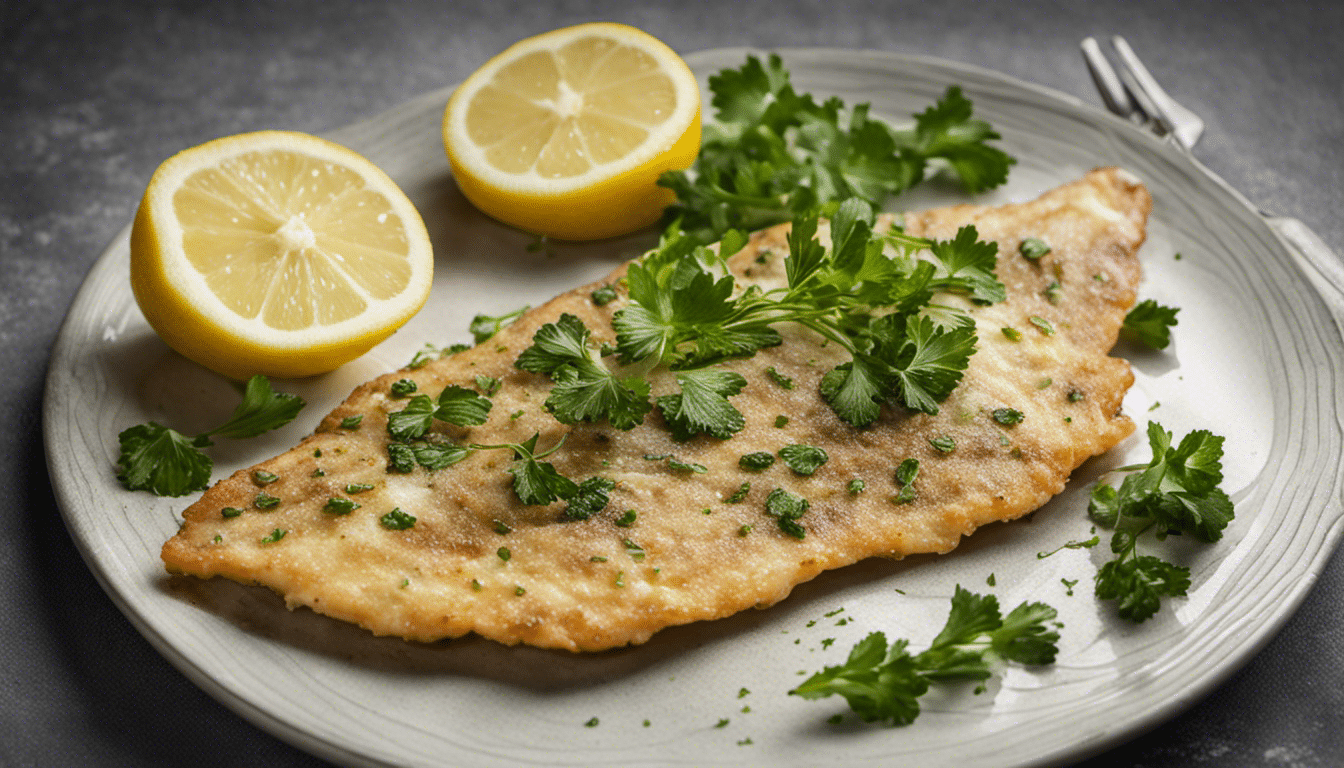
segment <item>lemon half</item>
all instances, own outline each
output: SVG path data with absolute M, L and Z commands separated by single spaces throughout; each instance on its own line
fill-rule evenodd
M 443 127 L 444 145 L 459 186 L 470 201 L 490 216 L 530 232 L 568 240 L 598 239 L 626 233 L 655 222 L 675 195 L 655 182 L 664 171 L 689 167 L 699 150 L 701 122 L 700 92 L 695 77 L 681 58 L 664 43 L 633 27 L 611 23 L 591 23 L 557 30 L 520 41 L 490 60 L 457 88 L 446 106 Z
M 131 232 L 131 282 L 136 301 L 151 326 L 174 350 L 209 368 L 239 380 L 258 373 L 279 377 L 300 377 L 329 371 L 367 351 L 410 319 L 426 301 L 432 284 L 433 250 L 421 216 L 392 179 L 362 156 L 340 145 L 301 132 L 266 131 L 226 137 L 184 151 L 168 159 L 155 171 L 142 200 Z

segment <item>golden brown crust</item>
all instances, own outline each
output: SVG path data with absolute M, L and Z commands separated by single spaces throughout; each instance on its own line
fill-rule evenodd
M 272 512 L 251 507 L 259 490 L 247 469 L 220 482 L 185 512 L 186 524 L 162 549 L 169 571 L 267 585 L 298 605 L 387 634 L 423 641 L 475 633 L 506 643 L 589 651 L 645 641 L 661 628 L 773 604 L 822 571 L 872 557 L 946 552 L 979 526 L 1031 512 L 1061 490 L 1073 468 L 1112 447 L 1134 429 L 1119 407 L 1133 378 L 1125 361 L 1107 357 L 1140 279 L 1136 256 L 1151 203 L 1144 188 L 1121 170 L 1102 169 L 1029 203 L 995 208 L 960 206 L 905 216 L 911 234 L 949 237 L 965 222 L 1000 244 L 999 274 L 1009 291 L 1006 303 L 974 308 L 980 341 L 963 383 L 935 416 L 885 409 L 877 425 L 859 430 L 839 420 L 818 394 L 819 378 L 842 358 L 801 327 L 784 327 L 785 344 L 727 364 L 750 382 L 732 401 L 747 417 L 745 429 L 726 442 L 704 436 L 675 444 L 656 413 L 627 433 L 602 425 L 562 426 L 541 407 L 551 383 L 511 365 L 539 327 L 568 311 L 584 320 L 599 341 L 615 339 L 610 320 L 624 298 L 600 308 L 589 299 L 595 282 L 536 308 L 481 346 L 420 368 L 390 373 L 360 387 L 297 448 L 257 466 L 281 476 L 264 490 L 282 500 Z M 447 470 L 388 473 L 386 415 L 405 406 L 387 394 L 392 381 L 411 377 L 429 395 L 452 383 L 469 386 L 477 374 L 501 380 L 488 423 L 480 427 L 435 426 L 448 439 L 492 444 L 523 441 L 537 432 L 544 447 L 568 435 L 564 449 L 549 458 L 562 473 L 578 479 L 600 474 L 617 482 L 608 509 L 586 521 L 559 522 L 563 505 L 523 506 L 512 492 L 508 451 L 480 451 Z M 787 226 L 759 232 L 729 263 L 743 282 L 779 283 Z M 822 446 L 831 459 L 811 477 L 797 476 L 780 462 L 763 473 L 747 473 L 737 466 L 742 453 L 777 450 L 790 442 Z M 765 496 L 777 486 L 809 499 L 805 540 L 785 536 L 763 510 Z M 921 461 L 917 499 L 895 505 L 894 468 L 907 457 Z M 1032 236 L 1044 238 L 1054 250 L 1034 264 L 1016 253 L 1018 242 Z M 410 530 L 388 531 L 377 520 L 395 506 L 418 517 Z M 709 469 L 687 476 L 644 456 L 670 453 Z M 322 512 L 329 496 L 350 498 L 363 506 L 346 516 Z M 1025 414 L 1017 426 L 998 425 L 989 415 L 999 407 Z M 764 372 L 770 366 L 796 382 L 792 390 L 771 384 Z M 956 440 L 956 451 L 941 454 L 928 441 L 943 434 Z M 745 481 L 752 487 L 742 504 L 723 503 Z M 1028 320 L 1045 317 L 1058 331 L 1047 337 Z M 341 429 L 342 418 L 363 415 L 359 430 Z M 614 523 L 629 508 L 639 515 L 629 528 Z M 654 395 L 669 391 L 667 377 L 653 376 Z M 845 491 L 852 477 L 866 480 L 863 494 Z M 368 483 L 374 489 L 350 496 L 348 483 Z M 276 543 L 260 541 L 277 528 L 288 532 Z M 226 505 L 247 510 L 241 516 L 222 518 Z M 1044 295 L 1052 280 L 1059 283 L 1057 302 Z M 1004 337 L 1003 326 L 1021 331 L 1020 342 Z

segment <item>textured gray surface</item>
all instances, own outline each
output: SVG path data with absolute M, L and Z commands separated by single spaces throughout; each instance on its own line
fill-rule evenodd
M 131 216 L 151 172 L 175 150 L 226 134 L 268 127 L 318 132 L 385 109 L 421 92 L 459 80 L 494 53 L 520 37 L 575 22 L 612 19 L 642 27 L 682 51 L 735 45 L 859 47 L 939 56 L 995 69 L 1097 102 L 1075 45 L 1084 34 L 1123 33 L 1171 93 L 1210 123 L 1195 155 L 1264 210 L 1301 218 L 1338 253 L 1344 253 L 1344 153 L 1343 60 L 1337 49 L 1344 11 L 1339 3 L 1129 2 L 1018 3 L 692 2 L 432 2 L 146 3 L 123 0 L 78 3 L 8 0 L 0 6 L 0 356 L 8 384 L 0 395 L 0 562 L 0 664 L 0 765 L 320 765 L 318 761 L 271 737 L 208 698 L 158 656 L 119 613 L 85 568 L 60 521 L 44 465 L 39 418 L 47 355 L 67 307 L 93 260 Z M 1332 766 L 1344 761 L 1344 557 L 1335 556 L 1295 617 L 1249 664 L 1185 713 L 1088 765 Z

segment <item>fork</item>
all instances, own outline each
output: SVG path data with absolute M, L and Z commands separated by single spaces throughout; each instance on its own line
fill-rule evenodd
M 1162 88 L 1123 38 L 1117 35 L 1111 37 L 1112 46 L 1121 64 L 1117 72 L 1094 37 L 1089 36 L 1081 41 L 1080 46 L 1086 63 L 1103 101 L 1110 111 L 1170 140 L 1172 145 L 1183 153 L 1196 168 L 1222 183 L 1212 172 L 1194 159 L 1191 150 L 1206 128 L 1200 117 L 1174 100 Z M 1288 248 L 1335 290 L 1333 294 L 1322 293 L 1339 322 L 1344 322 L 1344 263 L 1316 233 L 1296 218 L 1279 216 L 1257 209 L 1263 220 Z
M 1085 61 L 1101 96 L 1107 107 L 1113 113 L 1129 119 L 1161 136 L 1170 136 L 1178 148 L 1188 154 L 1204 131 L 1205 125 L 1202 119 L 1169 96 L 1143 64 L 1123 37 L 1116 35 L 1111 37 L 1112 46 L 1121 65 L 1117 73 L 1095 38 L 1088 36 L 1080 44 Z

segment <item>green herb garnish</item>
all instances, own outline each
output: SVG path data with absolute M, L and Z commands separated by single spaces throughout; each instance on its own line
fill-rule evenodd
M 999 138 L 990 125 L 972 116 L 972 105 L 957 87 L 950 87 L 937 103 L 916 116 L 913 129 L 898 131 L 869 116 L 867 104 L 855 106 L 844 120 L 844 104 L 836 97 L 819 104 L 809 95 L 795 92 L 780 58 L 771 54 L 764 62 L 751 55 L 740 69 L 726 69 L 709 78 L 716 121 L 706 126 L 701 152 L 690 170 L 666 172 L 659 183 L 676 191 L 678 200 L 670 214 L 682 219 L 703 243 L 719 240 L 728 229 L 754 230 L 787 220 L 795 210 L 858 196 L 874 207 L 924 179 L 933 160 L 943 160 L 971 193 L 1003 184 L 1014 159 L 984 142 Z
M 491 316 L 483 314 L 474 315 L 468 330 L 472 333 L 475 344 L 480 344 L 491 338 L 503 328 L 517 320 L 530 307 L 525 305 L 513 311 L 497 316 Z
M 740 457 L 738 463 L 740 468 L 753 472 L 758 472 L 763 471 L 771 467 L 775 461 L 775 455 L 763 451 L 745 454 Z
M 1170 329 L 1178 324 L 1176 316 L 1180 309 L 1159 304 L 1154 300 L 1148 299 L 1139 303 L 1128 312 L 1122 324 L 1122 333 L 1146 345 L 1159 350 L 1166 348 L 1170 342 Z
M 1133 472 L 1125 477 L 1118 490 L 1109 485 L 1097 485 L 1092 492 L 1088 513 L 1098 525 L 1115 531 L 1109 544 L 1116 557 L 1102 566 L 1094 579 L 1097 598 L 1118 601 L 1119 616 L 1137 624 L 1157 613 L 1161 597 L 1184 597 L 1189 585 L 1189 569 L 1154 556 L 1138 554 L 1139 538 L 1150 531 L 1158 541 L 1173 533 L 1183 533 L 1208 544 L 1217 541 L 1234 515 L 1232 500 L 1221 490 L 1223 438 L 1204 430 L 1190 431 L 1177 446 L 1172 446 L 1172 435 L 1155 422 L 1149 422 L 1147 432 L 1153 457 L 1148 464 L 1124 468 Z
M 791 470 L 800 475 L 809 476 L 828 461 L 828 455 L 823 449 L 809 445 L 801 444 L 791 444 L 783 447 L 779 450 L 779 456 Z
M 912 656 L 907 649 L 908 641 L 901 638 L 888 645 L 883 632 L 874 632 L 854 646 L 844 664 L 824 668 L 789 693 L 809 700 L 839 694 L 863 721 L 907 726 L 920 714 L 918 699 L 928 691 L 931 683 L 964 680 L 985 680 L 992 676 L 994 663 L 1006 661 L 1030 665 L 1052 664 L 1057 654 L 1056 610 L 1043 603 L 1023 603 L 1005 617 L 1001 616 L 997 597 L 976 595 L 957 585 L 946 624 L 927 650 Z
M 1037 261 L 1045 255 L 1051 252 L 1051 247 L 1044 241 L 1038 238 L 1027 238 L 1020 243 L 1019 248 L 1019 253 L 1024 257 L 1032 261 Z
M 343 515 L 348 514 L 354 510 L 360 508 L 361 505 L 351 500 L 338 497 L 330 497 L 323 507 L 323 511 L 330 514 L 339 515 Z
M 380 517 L 379 521 L 382 526 L 390 530 L 405 530 L 414 526 L 417 521 L 416 517 L 404 512 L 398 508 L 394 509 Z
M 147 490 L 159 496 L 181 496 L 205 488 L 209 482 L 214 461 L 199 449 L 213 445 L 212 436 L 243 440 L 290 423 L 304 406 L 304 401 L 295 395 L 274 392 L 265 376 L 252 376 L 245 386 L 241 402 L 224 425 L 190 438 L 170 428 L 151 422 L 126 429 L 119 434 L 120 451 L 116 476 L 128 490 Z
M 806 532 L 802 525 L 797 522 L 810 508 L 809 500 L 779 488 L 775 488 L 767 497 L 765 504 L 765 511 L 767 515 L 775 518 L 781 531 L 800 540 L 805 538 Z

